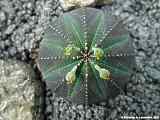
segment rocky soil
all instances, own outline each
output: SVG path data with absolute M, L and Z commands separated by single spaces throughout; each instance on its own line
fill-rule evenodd
M 44 117 L 42 117 L 41 113 L 44 113 L 42 109 L 44 105 L 43 106 L 44 102 L 42 96 L 44 97 L 41 91 L 44 91 L 42 90 L 42 86 L 39 81 L 40 80 L 35 80 L 37 79 L 35 75 L 35 73 L 31 67 L 31 65 L 29 64 L 12 59 L 8 59 L 6 60 L 0 60 L 0 120 L 30 120 L 37 119 L 39 120 Z
M 86 111 L 82 105 L 76 106 L 67 102 L 61 98 L 57 98 L 50 90 L 46 88 L 45 104 L 46 108 L 41 107 L 40 113 L 48 120 L 84 120 L 86 112 L 86 119 L 97 120 L 119 120 L 121 116 L 125 115 L 127 116 L 131 115 L 142 116 L 160 116 L 160 33 L 160 0 L 113 0 L 112 11 L 113 13 L 123 19 L 132 37 L 133 43 L 135 48 L 137 68 L 136 72 L 130 80 L 127 86 L 126 94 L 121 94 L 114 99 L 109 101 L 109 104 L 101 103 L 98 105 L 93 105 Z M 2 74 L 4 69 L 9 69 L 9 73 L 1 75 L 0 76 L 0 86 L 0 110 L 0 120 L 10 120 L 11 117 L 16 115 L 17 119 L 21 116 L 29 116 L 28 120 L 38 112 L 31 114 L 30 108 L 41 103 L 37 102 L 33 102 L 33 94 L 35 95 L 33 88 L 37 88 L 31 85 L 32 81 L 38 81 L 37 84 L 42 80 L 30 79 L 26 76 L 32 76 L 32 72 L 37 79 L 40 74 L 35 69 L 36 64 L 31 67 L 21 67 L 33 62 L 35 57 L 34 54 L 37 53 L 37 49 L 41 40 L 42 40 L 43 30 L 48 23 L 64 12 L 58 0 L 0 0 L 0 56 L 1 60 L 0 69 L 0 74 Z M 17 59 L 23 61 L 23 66 L 21 62 L 4 61 L 4 58 Z M 44 97 L 40 91 L 36 89 L 38 98 Z M 22 97 L 23 102 L 19 101 L 22 95 L 27 96 L 27 102 Z M 11 95 L 7 97 L 8 93 L 3 89 L 6 88 Z M 11 107 L 15 106 L 15 102 L 17 104 L 14 109 Z M 106 7 L 102 7 L 103 10 L 106 10 Z M 11 98 L 18 95 L 18 98 Z M 16 110 L 20 105 L 21 109 Z M 25 104 L 29 104 L 26 109 Z M 11 114 L 13 109 L 15 114 Z M 45 119 L 42 117 L 37 120 Z M 28 71 L 27 75 L 24 74 Z M 16 87 L 23 85 L 22 87 Z M 22 105 L 19 103 L 25 103 Z M 30 112 L 24 112 L 25 110 Z M 22 84 L 26 82 L 26 84 Z

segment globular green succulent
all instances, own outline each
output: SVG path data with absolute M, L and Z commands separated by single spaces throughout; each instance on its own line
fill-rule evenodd
M 48 27 L 45 31 L 44 38 L 40 45 L 40 49 L 38 63 L 44 79 L 45 79 L 48 86 L 50 88 L 55 92 L 57 96 L 60 96 L 68 100 L 78 104 L 91 104 L 106 100 L 117 95 L 121 90 L 122 92 L 127 82 L 129 77 L 132 73 L 132 68 L 135 66 L 133 49 L 132 42 L 127 31 L 125 30 L 124 25 L 117 17 L 113 16 L 110 10 L 106 11 L 106 12 L 92 8 L 80 8 L 73 11 L 66 13 L 61 16 L 56 20 L 48 25 Z

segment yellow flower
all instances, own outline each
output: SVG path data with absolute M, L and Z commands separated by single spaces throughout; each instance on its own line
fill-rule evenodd
M 99 73 L 100 78 L 106 80 L 110 80 L 110 71 L 109 71 L 105 69 L 100 67 L 101 66 L 95 65 L 95 68 Z
M 68 46 L 64 48 L 64 55 L 66 56 L 70 56 L 76 52 L 81 50 L 79 49 L 81 48 L 78 48 L 71 44 L 68 45 Z
M 94 51 L 94 55 L 98 61 L 99 60 L 104 56 L 104 51 L 100 48 L 92 48 L 92 50 Z
M 76 74 L 77 66 L 73 67 L 73 69 L 69 72 L 68 72 L 66 76 L 66 80 L 67 84 L 70 84 L 68 85 L 73 84 L 73 82 L 74 82 L 76 78 Z
M 64 49 L 64 55 L 69 56 L 71 55 L 73 50 L 73 46 L 69 45 L 65 48 Z

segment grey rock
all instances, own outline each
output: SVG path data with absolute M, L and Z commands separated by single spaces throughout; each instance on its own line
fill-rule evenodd
M 17 51 L 15 47 L 13 47 L 9 48 L 9 51 L 8 51 L 12 57 L 13 56 L 15 55 Z
M 34 72 L 31 68 L 31 66 L 27 65 L 24 63 L 12 60 L 0 60 L 0 99 L 0 119 L 5 120 L 32 120 L 33 116 L 32 113 L 33 112 L 32 109 L 34 107 L 35 97 L 34 98 L 35 92 L 35 83 L 36 83 L 35 79 Z
M 80 7 L 81 6 L 82 7 L 91 5 L 95 4 L 96 0 L 86 0 L 88 1 L 80 0 L 60 0 L 61 5 L 65 11 L 66 10 L 67 10 L 73 7 Z
M 6 46 L 10 46 L 11 43 L 8 39 L 4 41 L 5 45 Z
M 86 118 L 91 118 L 91 111 L 89 111 L 91 110 L 87 111 L 86 116 Z
M 4 49 L 5 48 L 5 44 L 4 41 L 0 41 L 0 49 Z
M 11 34 L 16 26 L 14 23 L 13 25 L 11 25 L 6 29 L 5 34 Z
M 2 11 L 0 11 L 0 23 L 6 20 L 6 16 L 4 12 Z
M 111 115 L 111 119 L 114 119 L 117 115 L 117 110 L 114 110 L 112 111 L 110 117 Z
M 89 6 L 92 7 L 97 5 L 98 6 L 102 6 L 112 4 L 113 1 L 111 0 L 85 0 L 87 1 L 81 0 L 59 0 L 62 7 L 65 11 L 66 11 L 72 8 L 76 8 Z
M 151 78 L 158 80 L 160 80 L 160 71 L 154 68 L 148 67 L 146 67 L 146 71 Z
M 47 106 L 47 111 L 53 112 L 52 111 L 52 106 L 50 105 Z

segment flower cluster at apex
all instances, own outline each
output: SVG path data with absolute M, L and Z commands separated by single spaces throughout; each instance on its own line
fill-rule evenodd
M 77 57 L 82 59 L 82 61 L 89 62 L 91 60 L 92 62 L 92 59 L 96 59 L 94 60 L 99 61 L 104 57 L 104 53 L 103 49 L 102 49 L 98 47 L 92 47 L 91 49 L 91 53 L 85 46 L 85 50 L 81 50 L 80 48 L 75 46 L 76 45 L 70 44 L 68 45 L 66 45 L 68 46 L 64 48 L 64 54 L 65 56 L 74 58 L 78 55 L 81 54 L 80 57 Z M 102 68 L 98 65 L 95 63 L 94 62 L 94 67 L 99 74 L 99 77 L 103 80 L 110 80 L 110 75 L 111 75 L 110 71 L 104 68 Z M 66 82 L 68 85 L 72 85 L 76 79 L 76 72 L 78 68 L 78 65 L 76 65 L 71 69 L 72 70 L 68 72 L 65 78 L 66 78 Z

